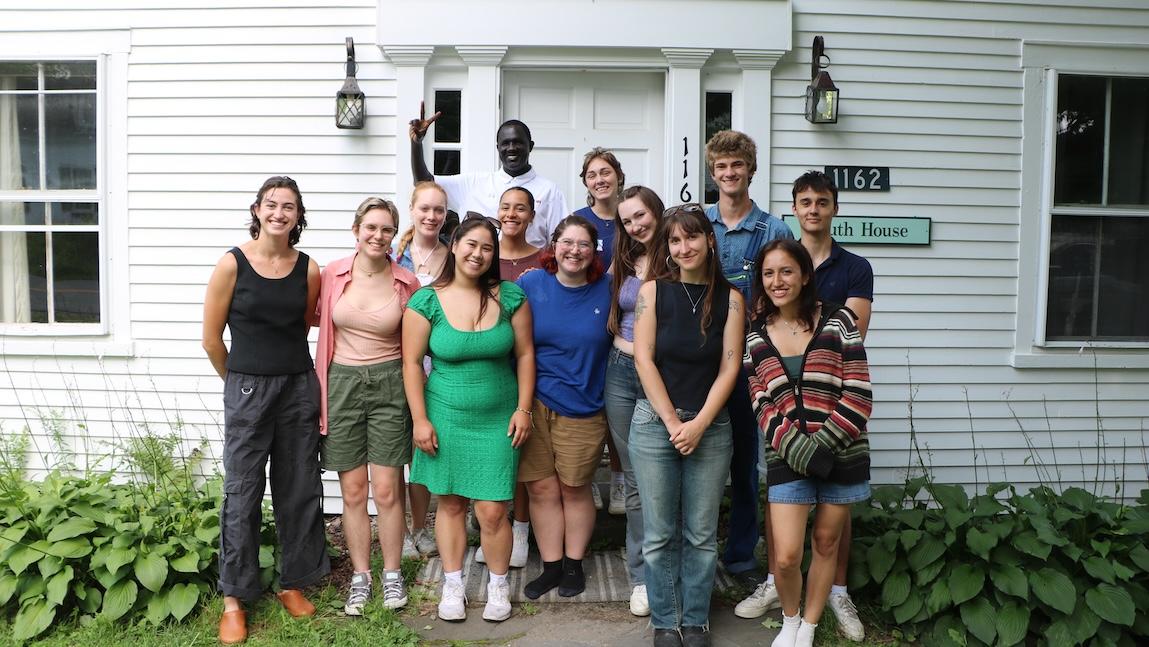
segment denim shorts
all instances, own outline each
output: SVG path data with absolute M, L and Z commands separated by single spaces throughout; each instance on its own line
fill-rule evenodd
M 847 484 L 836 483 L 814 478 L 807 478 L 768 487 L 768 499 L 770 503 L 812 505 L 818 503 L 845 505 L 870 499 L 870 486 L 869 481 Z

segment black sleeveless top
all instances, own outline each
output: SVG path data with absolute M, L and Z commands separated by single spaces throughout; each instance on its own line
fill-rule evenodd
M 722 289 L 715 295 L 711 310 L 711 322 L 704 338 L 700 330 L 706 286 L 658 280 L 656 284 L 656 317 L 657 325 L 654 360 L 672 403 L 676 408 L 694 412 L 701 410 L 711 387 L 717 377 L 722 359 L 723 333 L 729 311 L 730 289 Z M 640 397 L 645 397 L 640 385 Z
M 237 275 L 227 323 L 231 333 L 231 346 L 226 365 L 229 370 L 258 375 L 290 375 L 314 369 L 307 339 L 309 329 L 306 314 L 308 290 L 308 256 L 300 251 L 295 265 L 288 275 L 280 279 L 268 279 L 257 273 L 239 248 L 233 248 L 229 251 L 236 259 Z

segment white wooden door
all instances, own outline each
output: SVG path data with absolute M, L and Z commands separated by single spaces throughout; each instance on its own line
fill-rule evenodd
M 539 173 L 555 182 L 565 191 L 569 208 L 573 211 L 586 205 L 586 190 L 578 176 L 585 153 L 597 145 L 613 150 L 623 166 L 627 185 L 644 184 L 663 196 L 664 134 L 664 72 L 504 71 L 502 103 L 503 119 L 518 119 L 529 125 L 535 145 L 531 158 L 532 165 Z

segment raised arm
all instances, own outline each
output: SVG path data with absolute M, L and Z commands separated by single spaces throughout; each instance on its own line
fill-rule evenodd
M 441 112 L 436 112 L 429 118 L 425 118 L 425 104 L 421 101 L 419 117 L 410 121 L 409 135 L 411 140 L 411 169 L 415 182 L 434 181 L 434 176 L 426 164 L 422 142 L 430 126 L 441 116 Z
M 516 373 L 518 388 L 518 397 L 515 411 L 512 415 L 508 428 L 508 437 L 512 437 L 512 446 L 518 448 L 527 440 L 533 428 L 532 410 L 536 380 L 535 352 L 533 342 L 533 321 L 529 304 L 525 299 L 512 316 L 511 322 L 514 333 L 514 352 L 516 359 Z
M 237 276 L 237 266 L 233 254 L 227 253 L 218 262 L 209 280 L 205 296 L 202 336 L 202 345 L 213 367 L 222 379 L 227 373 L 226 365 L 229 351 L 223 341 L 223 331 L 227 321 Z
M 431 324 L 423 315 L 408 307 L 404 312 L 402 324 L 402 369 L 404 389 L 413 424 L 413 437 L 415 445 L 426 454 L 434 456 L 438 448 L 437 435 L 427 416 L 424 388 L 425 384 L 425 376 L 423 368 L 423 359 L 428 349 Z

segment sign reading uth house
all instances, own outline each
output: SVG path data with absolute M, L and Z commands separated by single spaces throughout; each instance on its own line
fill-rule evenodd
M 834 217 L 831 234 L 836 241 L 842 244 L 889 244 L 912 245 L 929 245 L 931 241 L 931 219 L 927 217 L 882 217 L 838 215 Z M 796 218 L 792 215 L 784 215 L 783 219 L 793 232 L 796 238 L 800 238 L 802 232 Z

